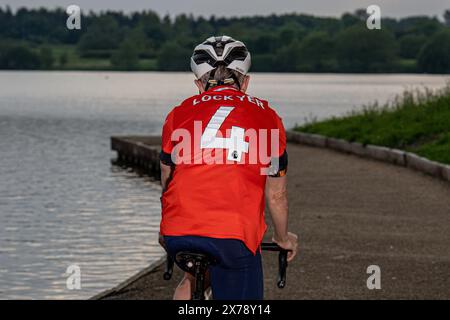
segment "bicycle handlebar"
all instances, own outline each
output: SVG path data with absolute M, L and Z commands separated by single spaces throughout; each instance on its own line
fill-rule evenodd
M 261 250 L 268 251 L 279 252 L 278 261 L 279 264 L 277 284 L 278 288 L 284 288 L 286 284 L 286 271 L 288 264 L 287 259 L 287 255 L 289 251 L 282 248 L 276 243 L 261 243 Z M 163 277 L 166 280 L 170 280 L 173 274 L 174 260 L 167 254 L 167 260 L 165 270 Z
M 286 271 L 288 264 L 287 259 L 287 255 L 289 251 L 282 248 L 277 244 L 275 243 L 262 243 L 261 246 L 261 250 L 268 251 L 272 251 L 279 252 L 278 261 L 279 265 L 278 274 L 277 284 L 278 288 L 284 288 L 286 284 Z

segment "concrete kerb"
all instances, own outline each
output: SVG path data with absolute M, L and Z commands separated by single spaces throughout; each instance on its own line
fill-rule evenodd
M 445 180 L 450 182 L 450 166 L 448 165 L 444 165 L 446 166 L 443 166 L 441 174 L 442 174 L 442 178 Z
M 401 150 L 393 149 L 385 147 L 372 145 L 368 145 L 365 147 L 367 151 L 367 156 L 374 159 L 399 165 L 406 166 L 405 156 L 405 152 Z
M 328 138 L 327 141 L 327 145 L 329 148 L 343 152 L 350 153 L 352 152 L 352 148 L 351 143 L 345 140 L 332 138 Z
M 440 177 L 444 178 L 444 176 L 442 172 L 443 171 L 445 166 L 441 164 L 427 159 L 419 156 L 415 154 L 411 153 L 407 152 L 409 153 L 406 153 L 406 161 L 407 167 L 411 168 L 418 171 L 424 172 L 428 174 L 436 177 Z
M 327 138 L 323 136 L 314 134 L 309 134 L 292 131 L 288 131 L 286 132 L 287 140 L 290 142 L 303 144 L 318 147 L 326 147 L 327 145 Z
M 428 174 L 432 176 L 441 178 L 447 181 L 450 181 L 450 166 L 426 159 L 415 154 L 396 149 L 372 145 L 365 145 L 355 142 L 349 142 L 345 140 L 327 137 L 316 134 L 297 132 L 291 130 L 287 132 L 287 142 L 303 144 L 316 147 L 329 148 L 338 151 L 352 154 L 389 163 L 406 167 Z
M 357 155 L 361 157 L 367 157 L 368 155 L 368 151 L 366 147 L 361 143 L 356 142 L 352 142 L 351 144 L 350 142 L 350 153 L 353 154 Z

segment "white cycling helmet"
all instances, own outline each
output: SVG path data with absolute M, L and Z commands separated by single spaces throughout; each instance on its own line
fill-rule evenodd
M 194 53 L 191 59 L 191 68 L 198 80 L 207 73 L 215 69 L 220 65 L 224 65 L 229 69 L 234 70 L 244 75 L 248 74 L 251 64 L 251 57 L 244 43 L 236 40 L 228 36 L 221 36 L 217 37 L 211 37 L 194 49 Z

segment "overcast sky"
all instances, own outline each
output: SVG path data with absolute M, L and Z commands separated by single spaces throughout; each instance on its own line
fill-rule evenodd
M 79 5 L 84 10 L 121 10 L 129 12 L 145 9 L 151 9 L 163 15 L 168 13 L 172 16 L 181 13 L 191 13 L 197 15 L 209 16 L 213 14 L 217 16 L 230 16 L 267 15 L 273 13 L 297 12 L 325 16 L 339 16 L 344 12 L 352 12 L 356 9 L 366 7 L 371 4 L 378 4 L 382 10 L 382 16 L 401 17 L 415 15 L 428 15 L 441 17 L 445 9 L 450 9 L 450 0 L 190 0 L 83 0 L 0 0 L 0 6 L 10 5 L 14 9 L 22 6 L 33 7 L 38 7 L 42 6 L 50 8 L 59 6 L 66 7 L 71 4 Z

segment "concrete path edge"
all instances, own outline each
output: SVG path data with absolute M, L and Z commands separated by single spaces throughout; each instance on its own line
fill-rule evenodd
M 119 292 L 133 283 L 144 277 L 166 262 L 166 255 L 163 255 L 162 257 L 152 263 L 147 267 L 143 269 L 131 277 L 127 279 L 118 285 L 112 288 L 99 293 L 89 299 L 90 300 L 100 300 L 105 298 L 111 295 Z
M 356 155 L 361 157 L 368 158 L 397 165 L 409 168 L 444 180 L 450 182 L 450 166 L 427 159 L 406 151 L 379 146 L 373 145 L 365 145 L 355 142 L 350 142 L 345 140 L 327 137 L 322 135 L 297 132 L 289 129 L 286 133 L 287 142 L 307 145 L 315 147 L 328 148 L 341 152 Z

